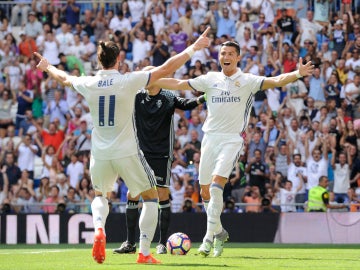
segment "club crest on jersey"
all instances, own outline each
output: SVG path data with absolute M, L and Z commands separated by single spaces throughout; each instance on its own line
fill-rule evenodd
M 162 105 L 162 101 L 160 100 L 159 99 L 156 103 L 156 104 L 159 109 Z
M 238 81 L 236 81 L 235 84 L 236 87 L 240 87 L 240 82 Z

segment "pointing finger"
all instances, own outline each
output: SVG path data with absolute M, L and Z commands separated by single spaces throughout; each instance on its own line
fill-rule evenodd
M 206 29 L 201 36 L 203 37 L 207 37 L 208 34 L 211 28 L 212 27 L 207 27 Z
M 37 52 L 33 52 L 35 53 L 33 54 L 41 60 L 45 58 Z

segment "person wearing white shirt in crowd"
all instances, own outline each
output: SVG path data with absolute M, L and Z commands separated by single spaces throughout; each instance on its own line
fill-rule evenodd
M 338 156 L 338 163 L 335 162 L 336 156 L 336 148 L 331 148 L 332 154 L 331 165 L 334 172 L 334 184 L 333 191 L 335 194 L 335 200 L 340 203 L 345 202 L 348 198 L 347 193 L 350 186 L 350 176 L 352 164 L 352 160 L 351 156 L 350 151 L 344 152 L 340 152 Z M 344 148 L 347 150 L 347 147 Z
M 275 18 L 274 10 L 275 2 L 277 1 L 273 0 L 262 0 L 260 8 L 260 13 L 266 14 L 265 15 L 265 21 L 270 23 L 274 23 L 273 22 Z
M 153 22 L 153 26 L 155 31 L 155 35 L 157 35 L 163 31 L 164 31 L 165 25 L 165 17 L 163 13 L 161 11 L 161 7 L 159 6 L 155 6 L 154 11 L 155 12 L 151 14 L 151 18 Z
M 26 134 L 23 138 L 22 142 L 20 142 L 17 146 L 15 150 L 18 156 L 17 161 L 17 163 L 21 171 L 26 170 L 27 170 L 29 174 L 29 178 L 33 179 L 34 175 L 34 166 L 36 155 L 39 149 L 38 146 L 32 143 L 32 137 L 30 134 Z
M 116 17 L 115 15 L 110 21 L 109 25 L 109 29 L 114 33 L 117 31 L 125 32 L 126 33 L 130 32 L 131 28 L 131 25 L 130 20 L 125 17 L 122 10 L 119 10 Z
M 139 28 L 141 24 L 141 22 L 139 22 L 130 32 L 130 40 L 133 44 L 132 55 L 133 53 L 133 64 L 138 65 L 144 58 L 148 56 L 148 54 L 151 50 L 151 45 L 146 39 L 145 32 L 140 30 Z
M 234 21 L 236 22 L 239 18 L 240 12 L 240 6 L 238 2 L 239 1 L 230 0 L 226 0 L 224 4 L 224 8 L 225 6 L 229 11 L 229 18 Z
M 69 26 L 66 22 L 62 22 L 61 25 L 61 31 L 60 33 L 56 35 L 56 38 L 60 44 L 59 48 L 59 52 L 68 55 L 70 47 L 74 45 L 74 36 L 69 30 Z
M 192 0 L 191 5 L 192 10 L 192 14 L 191 17 L 194 23 L 195 28 L 198 28 L 200 24 L 204 22 L 205 17 L 206 13 L 206 10 L 199 4 L 199 0 Z
M 280 203 L 281 211 L 282 213 L 287 212 L 296 212 L 295 198 L 298 191 L 302 190 L 303 184 L 301 180 L 299 187 L 298 185 L 297 189 L 293 189 L 292 181 L 286 180 L 283 187 L 280 186 L 279 179 L 281 179 L 282 178 L 277 178 L 275 184 L 275 191 L 279 189 L 280 197 Z
M 292 182 L 292 190 L 296 190 L 297 191 L 295 197 L 295 203 L 304 203 L 306 200 L 306 196 L 305 183 L 307 180 L 307 171 L 306 167 L 302 166 L 301 155 L 297 153 L 296 152 L 293 156 L 293 162 L 291 163 L 290 164 L 288 168 L 287 179 Z M 299 206 L 301 207 L 297 207 L 298 211 L 304 210 L 303 209 L 303 207 Z
M 57 40 L 52 32 L 48 32 L 45 36 L 45 38 L 42 43 L 41 46 L 41 47 L 43 54 L 49 61 L 52 65 L 58 65 L 60 62 L 59 56 L 58 58 L 59 52 L 60 44 L 58 40 Z
M 360 72 L 360 60 L 359 53 L 360 53 L 358 49 L 354 48 L 352 52 L 352 57 L 345 61 L 345 70 L 348 70 L 348 79 L 353 80 L 356 73 Z
M 64 173 L 60 173 L 56 175 L 56 184 L 59 189 L 59 196 L 64 197 L 68 196 L 67 195 L 68 190 L 70 186 L 67 180 L 67 178 L 65 174 Z
M 309 151 L 308 140 L 305 141 L 306 164 L 307 166 L 307 175 L 308 179 L 306 185 L 306 189 L 307 191 L 314 187 L 318 185 L 319 178 L 322 176 L 327 176 L 328 172 L 328 157 L 327 153 L 328 149 L 328 143 L 329 139 L 327 135 L 319 138 L 318 142 L 319 141 L 322 145 L 322 149 L 318 146 L 315 147 L 312 152 Z
M 71 156 L 71 163 L 67 166 L 66 171 L 66 173 L 69 178 L 69 182 L 72 187 L 76 188 L 77 185 L 84 173 L 84 165 L 79 160 L 78 162 L 78 157 L 76 153 L 73 153 Z
M 316 40 L 316 35 L 322 28 L 322 26 L 318 23 L 314 21 L 313 20 L 313 12 L 314 11 L 308 10 L 306 14 L 306 18 L 300 18 L 300 29 L 303 30 L 301 34 L 300 45 L 300 46 L 304 46 L 305 39 L 306 40 Z
M 145 5 L 142 0 L 129 0 L 128 2 L 129 8 L 131 15 L 132 20 L 131 25 L 133 26 L 137 24 L 142 18 L 144 14 L 145 10 Z
M 93 61 L 96 55 L 96 47 L 94 43 L 90 41 L 90 39 L 88 35 L 86 34 L 84 35 L 83 35 L 82 39 L 85 49 L 84 53 L 82 54 L 80 58 L 85 62 Z
M 341 92 L 343 92 L 345 98 L 348 105 L 357 103 L 357 99 L 360 95 L 360 75 L 356 74 L 354 77 L 354 81 L 347 84 L 343 88 Z
M 262 0 L 243 0 L 241 3 L 240 7 L 241 9 L 241 14 L 245 13 L 249 15 L 249 20 L 252 21 L 252 22 L 257 20 L 257 18 L 258 10 L 261 4 Z
M 82 41 L 81 40 L 80 35 L 76 34 L 74 36 L 74 43 L 69 49 L 69 55 L 73 55 L 78 58 L 80 59 L 82 54 L 84 54 L 86 50 L 84 45 Z

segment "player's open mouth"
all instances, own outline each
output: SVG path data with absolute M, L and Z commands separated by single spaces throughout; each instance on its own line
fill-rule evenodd
M 230 62 L 224 62 L 225 67 L 226 66 L 230 65 Z

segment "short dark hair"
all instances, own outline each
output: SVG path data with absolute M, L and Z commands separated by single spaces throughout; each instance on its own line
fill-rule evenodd
M 223 43 L 222 43 L 220 48 L 224 47 L 225 46 L 229 47 L 233 47 L 235 48 L 238 55 L 240 55 L 240 47 L 238 43 L 233 41 L 227 41 Z
M 120 50 L 116 43 L 111 41 L 106 42 L 100 41 L 98 49 L 98 54 L 97 52 L 99 62 L 100 62 L 103 68 L 109 68 L 114 66 L 117 60 L 117 58 L 120 52 Z

